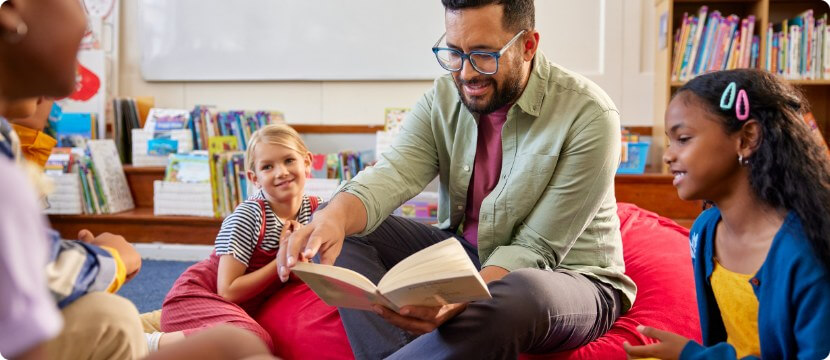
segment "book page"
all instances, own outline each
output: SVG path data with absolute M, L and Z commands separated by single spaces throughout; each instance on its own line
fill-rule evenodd
M 375 285 L 361 274 L 348 269 L 327 265 L 299 262 L 290 270 L 301 279 L 327 304 L 331 306 L 351 308 L 365 310 L 372 310 L 371 305 L 376 304 L 389 304 L 377 292 Z
M 395 289 L 381 294 L 398 308 L 408 305 L 429 306 L 437 306 L 465 302 L 489 299 L 491 298 L 489 291 L 477 273 L 474 275 L 470 275 L 427 282 L 423 282 L 408 286 Z
M 464 249 L 456 238 L 449 238 L 423 249 L 413 254 L 401 261 L 390 269 L 379 282 L 378 287 L 382 293 L 388 292 L 395 287 L 401 286 L 400 281 L 407 278 L 420 278 L 424 281 L 431 281 L 443 278 L 442 274 L 461 270 L 476 274 L 478 272 Z
M 379 282 L 378 287 L 381 294 L 398 308 L 405 305 L 436 306 L 491 298 L 489 291 L 478 271 L 457 239 L 449 238 L 415 253 L 395 265 Z

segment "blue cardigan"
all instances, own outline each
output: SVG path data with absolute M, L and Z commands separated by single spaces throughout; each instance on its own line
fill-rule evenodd
M 801 221 L 795 213 L 790 212 L 774 238 L 768 254 L 762 266 L 750 281 L 754 292 L 759 301 L 758 322 L 761 354 L 764 359 L 825 359 L 830 353 L 830 276 L 813 251 L 802 228 Z M 680 359 L 736 359 L 735 348 L 726 342 L 727 335 L 716 300 L 711 287 L 710 279 L 713 269 L 714 244 L 716 227 L 721 218 L 720 210 L 714 207 L 703 212 L 694 223 L 690 235 L 698 305 L 704 346 L 692 341 L 687 344 L 680 355 Z

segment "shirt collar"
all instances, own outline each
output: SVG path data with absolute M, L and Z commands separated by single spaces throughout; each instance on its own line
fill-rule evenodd
M 539 116 L 546 92 L 547 81 L 550 71 L 550 66 L 547 59 L 541 51 L 536 52 L 527 84 L 522 94 L 515 103 L 526 113 L 533 116 Z

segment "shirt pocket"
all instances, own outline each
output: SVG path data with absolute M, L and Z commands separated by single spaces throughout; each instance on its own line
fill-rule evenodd
M 507 208 L 517 221 L 523 219 L 534 207 L 545 191 L 552 177 L 553 172 L 556 167 L 559 157 L 555 155 L 537 154 L 519 154 L 508 183 L 505 199 Z

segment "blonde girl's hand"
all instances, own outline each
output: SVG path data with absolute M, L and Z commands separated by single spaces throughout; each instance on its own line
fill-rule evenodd
M 638 359 L 641 358 L 655 358 L 673 360 L 678 359 L 681 353 L 687 344 L 691 340 L 680 335 L 667 331 L 660 330 L 652 327 L 640 325 L 636 329 L 644 335 L 659 340 L 658 343 L 640 346 L 633 346 L 626 342 L 623 343 L 623 347 L 630 358 Z
M 286 244 L 289 237 L 292 234 L 303 227 L 304 225 L 299 222 L 295 220 L 287 220 L 283 225 L 282 232 L 280 236 L 280 247 L 282 247 Z M 310 259 L 307 259 L 300 255 L 300 260 L 308 263 Z

